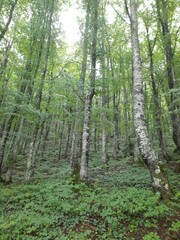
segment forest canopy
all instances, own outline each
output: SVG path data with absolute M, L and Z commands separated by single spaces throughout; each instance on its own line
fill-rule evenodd
M 21 182 L 28 183 L 48 177 L 48 171 L 62 167 L 75 185 L 79 183 L 82 188 L 96 181 L 99 165 L 104 175 L 109 165 L 111 170 L 116 169 L 126 168 L 138 169 L 142 167 L 153 192 L 157 193 L 160 199 L 171 199 L 177 192 L 177 182 L 169 181 L 169 171 L 176 168 L 175 180 L 179 171 L 180 147 L 180 77 L 179 13 L 180 8 L 178 1 L 170 0 L 79 0 L 75 1 L 51 0 L 0 0 L 0 181 L 2 185 Z M 63 26 L 67 26 L 68 17 L 62 18 L 67 8 L 76 8 L 80 37 L 72 36 L 73 45 L 69 46 Z M 74 33 L 73 23 L 70 17 L 69 25 Z M 42 166 L 46 169 L 43 174 Z M 128 176 L 127 181 L 132 177 Z M 150 196 L 149 192 L 145 193 Z

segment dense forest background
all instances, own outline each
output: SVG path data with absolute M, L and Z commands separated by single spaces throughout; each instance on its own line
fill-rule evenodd
M 178 0 L 129 0 L 120 1 L 112 0 L 82 0 L 74 1 L 52 0 L 0 0 L 0 148 L 0 178 L 2 190 L 2 218 L 1 223 L 2 239 L 146 239 L 177 239 L 180 228 L 177 204 L 179 198 L 178 177 L 180 166 L 180 75 L 179 14 L 180 6 Z M 65 39 L 60 16 L 66 8 L 76 5 L 79 10 L 78 22 L 81 34 L 80 40 L 70 48 Z M 36 204 L 40 199 L 38 192 L 41 188 L 47 206 L 40 210 L 40 205 Z M 40 212 L 42 221 L 35 228 L 33 213 L 35 209 Z M 60 199 L 64 198 L 60 218 L 54 218 Z M 20 208 L 25 209 L 21 220 L 15 221 Z M 33 215 L 26 219 L 28 225 L 21 228 L 27 211 Z M 52 212 L 51 224 L 43 214 L 48 214 L 48 209 Z M 146 223 L 144 232 L 138 233 L 143 223 L 140 218 Z M 113 11 L 113 21 L 109 21 L 109 10 Z M 118 206 L 127 209 L 118 214 Z M 96 225 L 101 226 L 105 222 L 101 230 L 96 229 Z M 166 201 L 169 205 L 159 202 L 160 199 Z M 80 216 L 83 211 L 87 219 Z M 119 231 L 120 223 L 123 227 L 123 231 Z M 72 207 L 79 204 L 80 209 Z M 17 199 L 9 200 L 17 195 Z M 65 219 L 61 223 L 59 219 Z M 41 230 L 46 226 L 47 230 Z

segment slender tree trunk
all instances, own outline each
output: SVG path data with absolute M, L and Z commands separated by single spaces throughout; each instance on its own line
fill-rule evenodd
M 168 24 L 168 8 L 167 4 L 168 4 L 167 0 L 156 0 L 157 12 L 160 24 L 161 24 L 163 39 L 163 43 L 164 51 L 166 59 L 166 65 L 168 81 L 169 89 L 171 91 L 170 96 L 170 103 L 171 119 L 173 131 L 173 139 L 178 151 L 180 152 L 180 118 L 179 113 L 178 115 L 180 100 L 179 102 L 178 96 L 175 91 L 178 88 L 177 81 L 175 74 L 174 65 L 174 56 L 172 48 L 171 37 Z
M 18 1 L 18 0 L 13 1 L 15 2 L 12 1 L 10 5 L 11 5 L 9 16 L 5 25 L 4 28 L 1 29 L 0 34 L 0 43 L 1 41 L 4 37 L 8 29 L 12 19 L 14 10 Z
M 145 122 L 144 101 L 143 87 L 142 68 L 140 56 L 140 52 L 138 34 L 138 25 L 136 9 L 136 0 L 131 0 L 130 2 L 131 14 L 130 18 L 131 22 L 131 38 L 132 42 L 133 62 L 133 102 L 134 122 L 135 130 L 139 148 L 142 157 L 144 161 L 147 166 L 151 176 L 152 184 L 154 191 L 160 194 L 162 198 L 170 198 L 170 189 L 168 181 L 162 170 L 162 166 L 158 160 L 158 158 L 154 150 L 151 145 L 148 135 L 146 121 Z
M 64 152 L 64 159 L 67 159 L 68 155 L 68 153 L 70 142 L 71 130 L 72 126 L 69 122 L 67 129 L 67 132 L 66 137 L 67 135 L 66 142 Z
M 63 141 L 62 142 L 63 138 L 65 123 L 65 122 L 63 119 L 62 125 L 60 129 L 59 144 L 58 151 L 58 155 L 57 160 L 58 162 L 61 158 L 62 149 Z
M 88 177 L 88 167 L 89 147 L 89 136 L 90 130 L 89 132 L 90 124 L 90 119 L 92 107 L 92 103 L 93 97 L 95 93 L 95 84 L 96 64 L 96 52 L 97 38 L 97 34 L 98 8 L 98 0 L 94 0 L 93 3 L 94 18 L 93 19 L 93 36 L 92 47 L 91 64 L 90 83 L 90 88 L 85 100 L 85 112 L 83 128 L 82 147 L 81 165 L 80 168 L 80 179 L 85 181 Z
M 12 123 L 15 117 L 16 111 L 16 107 L 13 112 L 9 118 L 7 122 L 4 130 L 4 134 L 3 134 L 0 146 L 0 178 L 1 178 L 3 163 L 4 156 L 6 144 L 7 141 L 9 136 Z
M 119 124 L 119 109 L 120 97 L 120 93 L 118 96 L 117 91 L 117 87 L 114 83 L 113 93 L 113 113 L 114 131 L 113 135 L 114 141 L 113 145 L 114 149 L 114 157 L 115 159 L 119 159 L 120 143 Z M 114 68 L 112 59 L 110 45 L 108 41 L 108 49 L 110 65 L 112 80 L 114 82 L 115 82 Z
M 44 135 L 42 149 L 42 159 L 44 157 L 44 153 L 45 151 L 48 138 L 51 126 L 51 123 L 52 119 L 51 119 L 47 121 L 46 120 L 45 134 Z
M 27 183 L 33 175 L 34 177 L 35 162 L 34 160 L 35 146 L 37 134 L 39 129 L 38 126 L 36 126 L 33 133 L 32 139 L 29 146 L 29 152 L 27 158 L 27 165 L 25 179 Z
M 119 159 L 120 143 L 119 144 L 120 139 L 119 128 L 119 109 L 120 95 L 118 95 L 118 99 L 116 102 L 116 97 L 117 99 L 115 92 L 113 94 L 113 112 L 114 128 L 114 155 L 115 159 Z
M 72 136 L 72 140 L 71 153 L 70 159 L 72 174 L 80 174 L 78 173 L 77 173 L 79 169 L 78 159 L 79 155 L 79 147 L 82 142 L 82 134 L 83 120 L 82 116 L 83 108 L 83 104 L 81 100 L 82 99 L 78 99 L 77 104 L 76 115 L 74 128 Z M 88 0 L 87 2 L 86 19 L 84 36 L 83 53 L 83 57 L 81 70 L 81 74 L 79 84 L 79 92 L 81 95 L 84 100 L 84 84 L 86 76 L 87 63 L 88 47 L 88 40 L 89 24 L 90 4 L 90 3 Z
M 8 64 L 9 56 L 9 52 L 12 46 L 12 43 L 8 43 L 4 52 L 4 58 L 1 64 L 0 65 L 0 79 L 2 83 L 2 88 L 0 98 L 0 107 L 4 101 L 5 97 L 5 92 L 6 92 L 9 80 L 8 76 L 7 78 L 6 69 Z
M 81 180 L 87 180 L 88 176 L 88 167 L 89 149 L 89 137 L 90 131 L 89 126 L 90 128 L 90 117 L 92 109 L 92 100 L 94 95 L 94 91 L 92 88 L 91 90 L 87 96 L 86 97 L 85 113 L 83 129 L 82 147 L 81 165 L 80 170 L 80 176 Z
M 101 60 L 102 70 L 102 106 L 103 110 L 102 117 L 103 122 L 102 139 L 102 162 L 106 164 L 107 163 L 109 159 L 108 156 L 107 145 L 108 139 L 107 126 L 106 121 L 107 123 L 107 113 L 106 111 L 108 99 L 107 92 L 108 87 L 106 73 L 105 56 L 105 45 L 104 41 L 106 32 L 105 33 L 104 29 L 106 25 L 104 10 L 105 12 L 105 7 L 102 3 L 102 23 L 104 26 L 103 30 L 102 31 L 102 38 L 101 36 L 102 42 L 102 56 Z
M 127 140 L 125 140 L 127 155 L 128 157 L 130 154 L 130 145 L 129 136 L 130 138 L 129 131 L 128 117 L 127 112 L 128 106 L 127 91 L 125 83 L 124 83 L 123 87 L 124 95 L 124 112 L 125 128 L 125 139 Z M 124 75 L 123 73 L 123 80 L 125 76 Z M 123 68 L 122 71 L 124 72 Z
M 102 139 L 102 162 L 106 164 L 108 161 L 107 142 L 108 138 L 107 131 L 107 123 L 106 125 L 107 119 L 107 114 L 105 109 L 107 106 L 107 99 L 105 87 L 105 75 L 103 74 L 104 75 L 103 78 L 103 91 L 102 100 L 103 114 L 102 118 L 103 122 Z
M 103 124 L 102 137 L 102 163 L 106 164 L 108 161 L 107 143 L 108 138 L 107 131 L 107 123 L 106 125 L 107 119 L 107 115 L 106 111 L 107 105 L 107 80 L 105 70 L 105 55 L 104 38 L 104 33 L 103 31 L 102 38 L 102 57 L 101 61 L 102 69 L 102 106 L 103 110 L 102 117 Z M 102 6 L 103 21 L 105 25 L 104 14 L 104 6 Z
M 157 88 L 155 79 L 154 74 L 154 67 L 153 54 L 153 50 L 154 46 L 151 45 L 151 42 L 149 37 L 149 33 L 148 26 L 146 26 L 147 37 L 149 54 L 150 62 L 150 73 L 152 86 L 153 98 L 155 110 L 154 118 L 155 118 L 157 134 L 159 143 L 159 147 L 160 147 L 163 158 L 164 158 L 168 161 L 170 157 L 168 156 L 164 139 L 164 135 L 162 126 L 161 115 L 161 107 L 159 103 L 158 89 Z M 156 40 L 155 38 L 154 42 L 154 44 Z
M 49 123 L 50 124 L 52 117 L 50 116 L 48 116 L 48 112 L 51 101 L 52 95 L 52 87 L 51 85 L 49 93 L 49 97 L 48 97 L 45 109 L 45 113 L 46 113 L 42 120 L 42 122 L 40 128 L 39 137 L 39 141 L 37 145 L 36 151 L 38 151 L 41 143 L 41 139 L 43 138 L 43 144 L 42 151 L 46 150 L 45 149 L 45 145 L 48 135 L 50 127 L 49 126 L 47 127 L 46 125 L 45 137 L 43 137 L 43 133 L 45 126 L 45 124 Z M 51 83 L 52 85 L 52 80 L 53 78 L 51 75 Z M 43 157 L 43 152 L 42 155 Z M 52 73 L 51 74 L 52 76 Z

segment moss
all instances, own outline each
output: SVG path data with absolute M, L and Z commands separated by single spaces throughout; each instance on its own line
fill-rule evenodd
M 168 179 L 167 173 L 166 171 L 166 167 L 165 163 L 160 162 L 159 161 L 158 168 L 155 172 L 154 176 L 153 177 L 155 192 L 159 192 L 161 197 L 161 199 L 166 201 L 170 199 L 172 195 L 172 193 Z

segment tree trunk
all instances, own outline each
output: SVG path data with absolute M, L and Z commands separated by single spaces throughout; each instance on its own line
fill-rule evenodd
M 155 117 L 157 135 L 159 143 L 159 148 L 160 146 L 161 153 L 164 159 L 169 160 L 170 156 L 168 156 L 164 139 L 164 135 L 162 126 L 161 115 L 161 107 L 159 103 L 158 89 L 157 88 L 155 79 L 154 74 L 154 67 L 153 54 L 153 50 L 154 46 L 151 45 L 151 43 L 149 35 L 149 30 L 147 24 L 146 26 L 147 38 L 149 55 L 150 61 L 150 73 L 152 86 L 153 98 L 155 110 L 154 119 Z M 155 40 L 154 38 L 154 44 L 155 42 L 156 38 Z
M 38 130 L 38 128 L 35 128 L 32 138 L 32 139 L 29 146 L 29 151 L 27 159 L 27 165 L 26 170 L 25 181 L 28 182 L 29 182 L 32 176 L 34 176 L 35 163 L 34 158 L 35 148 L 36 138 Z
M 12 112 L 7 122 L 4 130 L 4 134 L 3 134 L 0 146 L 0 176 L 1 178 L 3 163 L 5 150 L 6 144 L 7 141 L 10 133 L 12 123 L 15 117 L 16 112 L 16 108 L 14 108 L 13 114 Z
M 138 25 L 136 9 L 136 0 L 131 0 L 130 2 L 131 14 L 130 18 L 131 22 L 131 39 L 132 43 L 133 61 L 133 103 L 134 123 L 136 135 L 140 152 L 142 157 L 144 161 L 147 166 L 151 176 L 152 181 L 152 185 L 155 192 L 160 194 L 162 198 L 170 198 L 170 189 L 169 185 L 168 180 L 164 174 L 162 169 L 162 165 L 161 165 L 155 152 L 151 145 L 148 135 L 146 121 L 145 122 L 144 101 L 143 87 L 142 68 L 140 56 L 140 52 L 138 34 Z
M 79 169 L 78 159 L 79 155 L 79 147 L 82 142 L 82 134 L 83 120 L 82 116 L 83 108 L 83 104 L 80 98 L 79 100 L 78 98 L 77 105 L 75 123 L 73 132 L 72 136 L 72 140 L 71 153 L 70 159 L 72 174 L 76 174 L 78 169 Z M 88 0 L 87 2 L 86 19 L 84 36 L 83 53 L 83 57 L 81 70 L 81 74 L 79 84 L 79 92 L 81 95 L 84 100 L 84 84 L 86 76 L 87 63 L 88 47 L 88 40 L 89 24 L 90 4 Z
M 8 29 L 11 22 L 14 10 L 18 1 L 18 0 L 13 1 L 15 2 L 11 2 L 10 6 L 11 5 L 9 16 L 5 25 L 4 28 L 1 29 L 0 36 L 0 42 L 4 37 L 4 36 Z
M 98 11 L 98 0 L 94 0 L 93 3 L 94 18 L 93 21 L 93 36 L 92 47 L 91 64 L 90 83 L 90 87 L 89 92 L 86 97 L 85 104 L 85 112 L 83 128 L 82 147 L 81 165 L 80 168 L 80 179 L 83 180 L 87 180 L 88 176 L 88 167 L 89 147 L 89 136 L 90 130 L 89 132 L 90 124 L 90 119 L 92 107 L 92 103 L 93 97 L 95 93 L 95 84 L 96 64 L 96 55 L 97 35 L 97 31 Z
M 114 128 L 114 158 L 118 160 L 120 158 L 119 153 L 120 149 L 120 145 L 119 140 L 120 142 L 119 126 L 119 109 L 120 95 L 118 95 L 118 100 L 116 104 L 116 96 L 114 91 L 113 96 L 113 112 Z
M 105 165 L 108 161 L 107 143 L 108 138 L 107 131 L 107 125 L 106 127 L 107 123 L 106 125 L 107 120 L 107 116 L 106 112 L 105 107 L 107 107 L 107 97 L 105 91 L 102 92 L 104 92 L 102 98 L 103 115 L 102 118 L 103 123 L 102 138 L 102 163 L 105 163 Z
M 68 157 L 68 153 L 70 142 L 71 130 L 72 126 L 71 123 L 68 123 L 66 136 L 67 136 L 65 147 L 64 152 L 64 159 L 67 159 Z
M 62 127 L 61 125 L 60 129 L 59 142 L 58 151 L 58 155 L 57 160 L 58 162 L 61 158 L 62 149 L 63 141 L 62 142 L 63 138 L 65 125 L 65 121 L 63 117 Z
M 177 81 L 175 74 L 174 65 L 174 56 L 172 48 L 171 37 L 168 24 L 168 8 L 167 4 L 168 4 L 166 0 L 156 0 L 157 12 L 160 24 L 161 24 L 163 39 L 163 43 L 164 51 L 166 59 L 166 66 L 168 82 L 170 93 L 170 103 L 171 119 L 173 131 L 173 139 L 178 151 L 180 152 L 180 117 L 178 113 L 179 109 L 179 101 L 177 93 L 174 91 L 178 88 Z
M 9 52 L 12 46 L 12 41 L 11 43 L 7 43 L 6 50 L 5 48 L 4 54 L 4 58 L 2 62 L 1 64 L 0 62 L 0 79 L 2 83 L 1 89 L 2 87 L 0 98 L 0 107 L 2 104 L 5 100 L 6 95 L 4 94 L 6 93 L 9 80 L 9 77 L 7 77 L 6 70 L 8 64 L 9 58 Z
M 106 111 L 107 103 L 107 80 L 105 70 L 106 66 L 105 65 L 105 55 L 104 38 L 104 33 L 103 31 L 102 38 L 102 50 L 101 48 L 102 54 L 101 64 L 102 72 L 102 107 L 103 111 L 102 116 L 103 127 L 102 134 L 102 163 L 106 164 L 108 161 L 107 144 L 108 137 L 107 132 L 107 123 L 106 125 L 107 119 L 107 115 Z M 104 6 L 102 6 L 103 23 L 105 21 L 104 18 Z

